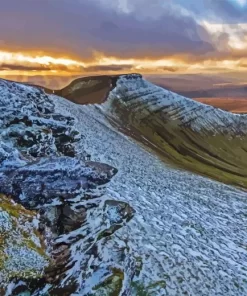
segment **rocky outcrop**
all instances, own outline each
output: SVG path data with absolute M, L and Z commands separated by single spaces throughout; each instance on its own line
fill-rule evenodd
M 32 295 L 41 295 L 46 292 L 56 295 L 71 295 L 76 292 L 82 295 L 95 295 L 93 291 L 100 291 L 101 295 L 109 295 L 109 291 L 123 295 L 129 295 L 130 289 L 129 283 L 134 274 L 135 264 L 125 242 L 110 240 L 120 228 L 133 217 L 134 211 L 127 203 L 112 200 L 105 196 L 105 186 L 117 172 L 117 169 L 109 165 L 86 160 L 83 156 L 89 155 L 84 151 L 78 150 L 77 143 L 83 146 L 81 134 L 76 130 L 74 118 L 56 113 L 52 99 L 40 89 L 15 83 L 0 80 L 0 194 L 0 229 L 1 235 L 0 250 L 0 290 L 7 295 L 18 295 L 23 292 Z M 112 242 L 111 255 L 108 248 Z
M 133 217 L 134 211 L 127 203 L 109 200 L 105 200 L 99 205 L 95 205 L 77 210 L 73 210 L 67 206 L 63 207 L 59 218 L 62 234 L 57 238 L 52 255 L 52 263 L 46 271 L 47 282 L 55 284 L 51 291 L 52 295 L 71 295 L 74 290 L 83 295 L 91 295 L 90 291 L 100 289 L 105 291 L 103 295 L 108 295 L 108 288 L 104 286 L 104 282 L 113 275 L 115 270 L 122 274 L 122 277 L 130 277 L 129 280 L 134 276 L 135 266 L 132 262 L 132 273 L 129 272 L 126 265 L 128 260 L 134 260 L 127 250 L 127 246 L 123 241 L 121 245 L 109 247 L 110 236 L 112 235 L 128 221 Z M 77 228 L 71 227 L 72 221 L 77 224 L 80 216 L 81 225 Z M 125 293 L 129 287 L 122 284 L 119 292 Z
M 39 208 L 47 204 L 58 203 L 63 203 L 63 201 L 72 199 L 80 195 L 89 194 L 91 190 L 95 189 L 99 185 L 107 184 L 111 178 L 115 174 L 116 170 L 110 166 L 104 165 L 104 170 L 100 169 L 97 171 L 96 167 L 89 166 L 75 158 L 65 157 L 58 157 L 42 158 L 19 168 L 1 168 L 2 173 L 0 177 L 0 186 L 2 192 L 12 196 L 23 205 L 28 208 Z
M 80 140 L 80 134 L 74 127 L 74 118 L 55 113 L 54 105 L 51 98 L 41 90 L 33 87 L 0 80 L 0 134 L 3 141 L 11 141 L 18 149 L 20 151 L 27 155 L 34 157 L 41 157 L 59 154 L 75 157 L 75 147 L 71 144 Z

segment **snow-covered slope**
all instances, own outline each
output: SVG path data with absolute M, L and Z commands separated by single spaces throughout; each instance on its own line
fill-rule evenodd
M 183 166 L 195 170 L 195 163 L 201 166 L 207 175 L 220 174 L 228 181 L 232 179 L 236 184 L 245 186 L 245 159 L 241 160 L 246 142 L 246 116 L 237 117 L 161 90 L 150 84 L 138 76 L 125 76 L 119 78 L 107 101 L 100 105 L 79 106 L 57 96 L 48 95 L 31 87 L 0 81 L 0 166 L 0 189 L 28 207 L 38 209 L 37 222 L 42 241 L 44 236 L 47 247 L 43 246 L 51 261 L 48 269 L 42 270 L 41 281 L 28 277 L 27 281 L 10 278 L 9 295 L 13 295 L 12 291 L 30 292 L 34 295 L 41 295 L 48 291 L 52 295 L 114 295 L 129 296 L 142 295 L 243 296 L 247 294 L 247 241 L 246 237 L 247 221 L 246 213 L 247 205 L 246 192 L 186 171 L 177 169 L 166 163 L 167 159 L 177 163 L 186 160 Z M 202 114 L 203 124 L 192 113 Z M 91 157 L 91 161 L 85 161 L 85 155 Z M 193 151 L 193 155 L 187 156 L 189 151 Z M 230 126 L 222 124 L 227 121 Z M 189 167 L 190 161 L 194 167 Z
M 152 152 L 121 132 L 118 125 L 115 129 L 109 120 L 109 114 L 114 117 L 114 123 L 127 123 L 123 130 L 131 135 L 130 121 L 119 121 L 118 105 L 115 110 L 113 100 L 122 100 L 124 106 L 129 104 L 127 95 L 131 90 L 139 96 L 138 86 L 149 86 L 148 83 L 137 78 L 137 85 L 132 80 L 128 81 L 124 77 L 119 80 L 117 88 L 111 93 L 109 101 L 99 106 L 81 106 L 73 104 L 61 98 L 54 97 L 58 110 L 65 110 L 77 118 L 77 125 L 84 137 L 84 147 L 92 156 L 94 160 L 105 162 L 118 168 L 119 172 L 108 187 L 107 194 L 118 200 L 128 202 L 136 211 L 134 217 L 127 226 L 114 234 L 114 240 L 124 239 L 127 243 L 136 260 L 137 264 L 135 275 L 132 281 L 132 295 L 168 295 L 237 296 L 244 296 L 247 292 L 247 245 L 246 234 L 247 220 L 246 216 L 247 202 L 246 192 L 237 189 L 182 170 L 175 169 L 164 162 Z M 140 111 L 142 99 L 139 97 L 135 99 L 137 105 L 132 105 L 132 109 Z M 206 107 L 217 114 L 232 117 L 226 113 Z M 132 116 L 131 109 L 127 109 L 123 115 Z M 204 105 L 195 105 L 200 106 L 203 111 Z M 183 101 L 187 99 L 176 98 Z M 154 95 L 153 100 L 158 100 Z M 173 112 L 175 119 L 175 108 Z
M 197 102 L 191 99 L 184 97 L 153 84 L 144 79 L 141 75 L 133 75 L 135 74 L 122 76 L 118 79 L 116 87 L 111 91 L 106 104 L 100 106 L 104 108 L 110 105 L 110 113 L 118 111 L 111 108 L 114 107 L 114 101 L 121 101 L 133 114 L 133 120 L 142 121 L 153 113 L 157 114 L 162 113 L 172 121 L 178 121 L 179 125 L 182 126 L 190 127 L 195 131 L 199 131 L 203 130 L 207 131 L 211 131 L 215 133 L 220 133 L 224 132 L 228 134 L 238 135 L 240 134 L 247 135 L 247 115 L 233 114 L 211 106 Z

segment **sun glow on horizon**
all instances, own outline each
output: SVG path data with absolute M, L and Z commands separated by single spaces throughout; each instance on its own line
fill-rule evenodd
M 15 63 L 13 62 L 19 63 L 23 62 L 35 64 L 49 65 L 52 64 L 56 65 L 75 66 L 79 66 L 77 65 L 85 66 L 85 64 L 71 59 L 61 58 L 57 58 L 49 56 L 38 56 L 40 55 L 34 56 L 22 53 L 15 53 L 3 51 L 0 51 L 0 64 L 3 63 Z
M 65 76 L 78 75 L 89 76 L 93 74 L 115 74 L 137 72 L 144 74 L 158 74 L 167 73 L 171 74 L 176 73 L 218 72 L 222 70 L 233 70 L 246 71 L 247 59 L 243 58 L 239 60 L 230 59 L 220 60 L 209 59 L 194 61 L 189 58 L 176 57 L 157 59 L 146 58 L 142 59 L 138 58 L 122 59 L 111 56 L 106 56 L 102 53 L 95 52 L 92 61 L 82 61 L 71 58 L 57 57 L 50 55 L 43 55 L 32 53 L 19 53 L 4 51 L 0 51 L 0 77 L 15 76 L 34 76 L 38 75 L 45 76 L 50 76 L 54 75 L 61 76 Z

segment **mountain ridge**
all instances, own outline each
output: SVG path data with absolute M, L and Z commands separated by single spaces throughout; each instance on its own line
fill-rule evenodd
M 242 187 L 247 189 L 247 184 L 246 180 L 247 174 L 246 170 L 247 148 L 246 140 L 247 136 L 247 115 L 243 114 L 234 114 L 179 95 L 155 85 L 147 81 L 139 74 L 114 76 L 116 85 L 113 84 L 106 99 L 96 102 L 92 102 L 92 108 L 99 108 L 104 115 L 115 125 L 127 134 L 156 150 L 164 161 L 168 161 L 183 168 L 188 169 L 224 182 Z M 83 100 L 80 104 L 84 104 Z
M 234 114 L 179 95 L 149 82 L 140 74 L 135 73 L 121 75 L 84 77 L 75 80 L 62 90 L 53 91 L 54 95 L 61 96 L 77 104 L 93 106 L 89 108 L 99 108 L 109 122 L 120 129 L 124 133 L 154 150 L 163 160 L 184 169 L 205 175 L 214 179 L 243 188 L 247 188 L 247 174 L 246 170 L 247 162 L 247 114 Z

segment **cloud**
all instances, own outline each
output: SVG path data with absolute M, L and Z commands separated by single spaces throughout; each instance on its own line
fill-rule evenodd
M 220 1 L 210 0 L 206 0 L 210 2 L 211 8 L 216 13 L 214 14 L 218 16 L 218 19 L 226 23 L 230 23 L 235 24 L 241 22 L 246 22 L 247 20 L 247 5 L 240 5 L 240 3 L 236 0 L 228 0 Z
M 200 19 L 206 20 L 215 23 L 233 23 L 231 24 L 247 21 L 247 0 L 205 0 L 201 1 L 195 0 L 175 0 L 174 3 L 181 6 L 189 14 L 195 18 Z
M 18 65 L 10 64 L 2 63 L 4 64 L 0 64 L 0 71 L 4 70 L 8 70 L 29 71 L 48 71 L 52 70 L 52 68 L 47 66 L 37 65 L 38 66 L 32 65 Z
M 173 67 L 166 67 L 168 66 L 164 67 L 163 66 L 162 70 L 170 72 L 176 72 L 180 69 L 179 68 Z
M 160 58 L 166 56 L 187 54 L 196 55 L 203 55 L 210 51 L 214 51 L 209 33 L 195 20 L 181 9 L 175 10 L 171 1 L 152 0 L 154 1 L 144 0 L 128 1 L 124 8 L 124 1 L 84 0 L 21 0 L 1 0 L 0 35 L 6 48 L 18 51 L 38 51 L 49 52 L 71 56 L 85 60 L 94 59 L 94 50 L 109 56 L 114 56 L 120 58 Z
M 127 65 L 101 65 L 91 66 L 84 68 L 84 72 L 119 72 L 123 71 L 130 70 L 132 69 L 133 65 L 129 65 L 125 64 Z
M 76 72 L 77 73 L 83 72 L 85 68 L 79 64 L 80 65 L 68 65 L 53 63 L 51 62 L 47 64 L 44 64 L 32 61 L 26 61 L 25 59 L 21 61 L 19 60 L 15 60 L 16 56 L 13 55 L 13 59 L 8 59 L 8 61 L 2 62 L 1 61 L 1 54 L 0 56 L 0 71 L 48 71 L 46 72 L 52 71 L 65 72 L 72 73 Z M 28 56 L 25 58 L 28 59 Z
M 246 68 L 247 68 L 247 60 L 240 60 L 237 65 L 239 66 L 237 67 Z

